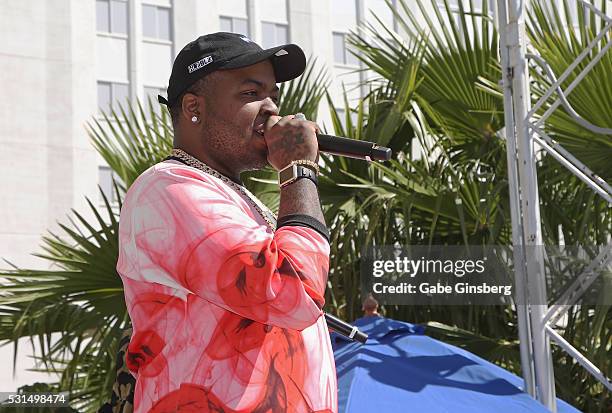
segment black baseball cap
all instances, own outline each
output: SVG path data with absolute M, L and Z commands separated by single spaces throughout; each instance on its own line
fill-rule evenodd
M 277 83 L 293 79 L 301 75 L 305 71 L 306 61 L 304 53 L 300 47 L 294 44 L 283 45 L 264 50 L 258 45 L 246 36 L 234 33 L 220 32 L 202 36 L 186 45 L 179 53 L 174 61 L 167 91 L 168 99 L 158 94 L 158 101 L 168 106 L 173 106 L 184 92 L 199 79 L 216 70 L 233 69 L 249 66 L 268 59 L 271 61 Z

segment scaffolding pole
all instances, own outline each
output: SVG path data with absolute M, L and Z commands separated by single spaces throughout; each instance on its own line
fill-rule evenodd
M 503 69 L 504 105 L 505 129 L 506 133 L 509 195 L 512 228 L 513 256 L 515 267 L 515 283 L 517 298 L 517 302 L 526 303 L 528 298 L 524 295 L 528 291 L 524 286 L 526 282 L 526 268 L 522 265 L 524 261 L 522 244 L 524 246 L 522 224 L 520 213 L 520 199 L 518 179 L 518 166 L 516 160 L 516 139 L 508 139 L 509 135 L 514 135 L 514 112 L 506 108 L 512 108 L 512 72 L 509 67 L 509 60 L 506 36 L 506 31 L 500 29 L 500 56 Z M 529 316 L 526 305 L 516 305 L 518 323 L 519 345 L 521 360 L 521 368 L 524 380 L 524 390 L 535 398 L 535 380 L 533 364 L 533 350 Z M 505 0 L 498 0 L 498 10 L 499 28 L 507 27 L 507 14 Z
M 504 109 L 507 152 L 508 174 L 514 260 L 516 302 L 522 370 L 526 391 L 538 400 L 552 412 L 556 412 L 555 382 L 550 342 L 551 338 L 608 389 L 612 389 L 612 382 L 594 365 L 555 330 L 555 323 L 580 297 L 597 276 L 592 270 L 612 259 L 609 246 L 600 253 L 580 276 L 570 286 L 566 303 L 561 299 L 549 308 L 547 297 L 543 242 L 541 230 L 535 144 L 537 143 L 572 173 L 610 203 L 612 199 L 612 190 L 606 181 L 595 174 L 543 131 L 544 121 L 558 106 L 563 105 L 568 114 L 579 124 L 596 133 L 608 134 L 611 130 L 590 124 L 576 113 L 567 100 L 567 96 L 612 46 L 612 39 L 590 61 L 565 90 L 560 89 L 561 84 L 605 36 L 612 27 L 612 20 L 593 5 L 580 0 L 576 0 L 606 22 L 601 31 L 557 80 L 545 61 L 536 55 L 527 54 L 527 40 L 525 30 L 525 16 L 529 0 L 497 0 L 500 50 L 504 95 Z M 552 82 L 551 86 L 531 109 L 528 58 L 534 59 L 546 72 Z M 554 93 L 560 95 L 535 122 L 532 118 Z
M 521 356 L 528 359 L 522 361 L 525 383 L 528 392 L 533 395 L 551 411 L 556 412 L 556 401 L 550 344 L 543 320 L 547 310 L 547 303 L 538 192 L 534 142 L 527 115 L 530 109 L 529 70 L 526 56 L 525 11 L 527 1 L 507 0 L 498 0 L 499 12 L 500 47 L 504 57 L 502 61 L 505 85 L 506 102 L 511 103 L 511 107 L 505 107 L 505 111 L 511 111 L 513 115 L 510 124 L 506 124 L 508 148 L 508 170 L 517 170 L 518 197 L 511 197 L 511 209 L 515 211 L 512 217 L 513 233 L 521 233 L 514 248 L 525 260 L 515 261 L 516 275 L 515 283 L 517 295 L 524 297 L 526 301 L 517 301 L 517 315 L 519 315 L 519 330 L 521 345 Z M 523 339 L 528 340 L 530 335 L 531 341 L 523 344 Z M 535 386 L 531 385 L 531 380 L 535 380 Z M 520 268 L 524 262 L 525 267 Z

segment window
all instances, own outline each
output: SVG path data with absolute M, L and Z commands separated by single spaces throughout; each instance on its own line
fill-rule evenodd
M 483 5 L 486 1 L 488 8 L 488 14 L 493 15 L 496 9 L 496 0 L 476 0 L 471 3 L 474 7 L 474 12 L 479 13 L 483 10 Z M 449 0 L 449 4 L 451 11 L 455 12 L 455 13 L 459 11 L 459 0 Z M 466 12 L 469 12 L 470 8 L 470 2 L 465 0 L 462 4 Z M 444 0 L 438 0 L 438 7 L 443 11 L 445 11 L 445 4 Z
M 98 108 L 100 112 L 104 112 L 110 110 L 118 103 L 125 104 L 126 100 L 129 96 L 129 85 L 127 84 L 115 83 L 99 81 L 97 84 L 97 88 Z
M 497 5 L 495 0 L 480 0 L 481 1 L 477 2 L 477 6 L 481 6 L 478 8 L 481 10 L 483 9 L 483 5 L 486 1 L 488 10 L 488 14 L 491 16 L 494 16 L 496 11 Z
M 229 17 L 221 16 L 220 19 L 220 30 L 224 32 L 236 33 L 244 35 L 248 37 L 249 36 L 248 23 L 247 19 L 233 17 Z
M 145 100 L 147 100 L 149 96 L 155 101 L 157 101 L 157 95 L 161 95 L 165 97 L 167 89 L 165 88 L 156 87 L 144 86 L 144 92 Z
M 334 62 L 338 64 L 348 65 L 352 65 L 356 66 L 359 65 L 359 60 L 347 49 L 346 38 L 347 35 L 345 33 L 341 33 L 333 32 L 333 39 Z
M 376 29 L 382 33 L 385 33 L 387 29 L 397 31 L 397 23 L 394 16 L 393 9 L 398 10 L 397 5 L 397 0 L 390 0 L 391 7 L 387 4 L 387 0 L 366 0 L 364 6 L 365 10 L 364 11 L 366 22 L 373 25 Z M 379 18 L 383 23 L 378 22 Z
M 115 191 L 113 183 L 113 178 L 118 182 L 118 178 L 111 169 L 110 167 L 106 166 L 99 166 L 98 169 L 99 181 L 99 185 L 102 191 L 99 195 L 99 201 L 100 205 L 104 205 L 104 199 L 102 194 L 105 196 L 111 205 L 117 203 Z
M 96 25 L 97 31 L 104 32 L 110 32 L 110 18 L 109 1 L 97 0 L 96 3 L 96 18 L 97 22 Z
M 497 5 L 495 0 L 489 0 L 489 4 L 488 9 L 489 15 L 494 16 L 498 15 L 497 14 Z
M 280 45 L 288 44 L 288 26 L 284 24 L 262 22 L 262 46 L 264 49 Z
M 494 0 L 487 0 L 465 1 L 462 3 L 465 16 L 462 16 L 460 12 L 461 10 L 459 0 L 449 1 L 450 9 L 453 19 L 452 23 L 456 25 L 458 32 L 461 36 L 465 36 L 466 33 L 472 40 L 474 37 L 474 29 L 471 22 L 471 16 L 474 16 L 477 26 L 476 30 L 480 31 L 484 12 L 483 5 L 487 5 L 487 13 L 489 17 L 495 17 L 496 5 Z M 440 1 L 438 6 L 443 15 L 444 21 L 448 22 L 447 13 L 444 2 Z M 470 16 L 470 7 L 473 6 L 473 14 Z M 464 26 L 464 17 L 467 23 Z M 492 35 L 491 31 L 488 35 Z
M 152 105 L 155 113 L 160 116 L 161 112 L 161 106 L 158 102 L 158 95 L 162 95 L 162 96 L 166 97 L 166 88 L 144 86 L 143 90 L 144 92 L 144 110 L 147 117 L 149 117 L 149 98 Z
M 126 1 L 118 0 L 96 0 L 96 27 L 98 32 L 122 34 L 127 34 L 128 30 L 128 5 Z
M 171 41 L 171 16 L 169 8 L 150 5 L 142 5 L 142 13 L 143 36 L 149 38 L 165 40 Z
M 344 32 L 348 31 L 348 30 L 357 26 L 357 0 L 332 0 L 326 3 L 329 3 L 331 20 L 330 23 L 332 24 L 331 28 L 333 31 Z M 364 0 L 360 0 L 362 4 Z
M 451 9 L 458 8 L 458 6 L 459 0 L 449 0 L 448 2 Z M 438 2 L 439 6 L 443 8 L 445 5 L 445 1 L 443 0 L 438 0 Z
M 575 2 L 569 2 L 568 6 L 569 8 L 569 13 L 571 18 L 572 24 L 576 28 L 580 28 L 579 11 L 581 11 L 584 18 L 584 27 L 590 25 L 591 17 L 593 13 L 588 7 L 583 4 L 579 2 L 573 3 Z M 552 11 L 552 7 L 551 5 L 550 15 L 553 15 Z M 578 33 L 582 33 L 579 30 Z
M 452 17 L 452 22 L 448 20 L 446 7 L 444 1 L 440 0 L 438 3 L 438 7 L 444 21 L 446 25 L 455 24 L 459 33 L 462 38 L 465 35 L 461 12 L 460 14 L 459 0 L 449 1 L 449 7 Z M 469 4 L 464 9 L 465 13 L 469 13 Z M 466 20 L 469 24 L 470 18 L 469 16 L 465 16 Z

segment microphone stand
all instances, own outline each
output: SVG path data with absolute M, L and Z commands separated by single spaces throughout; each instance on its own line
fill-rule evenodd
M 363 344 L 367 342 L 368 335 L 362 332 L 356 327 L 328 313 L 324 313 L 325 318 L 329 327 L 333 329 L 336 332 L 354 341 L 357 341 Z

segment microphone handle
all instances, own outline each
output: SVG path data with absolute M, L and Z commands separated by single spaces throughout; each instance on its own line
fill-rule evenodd
M 328 313 L 324 313 L 328 326 L 340 334 L 348 338 L 359 342 L 363 344 L 367 341 L 368 335 L 358 330 L 358 328 Z
M 335 155 L 371 161 L 372 160 L 390 160 L 392 152 L 391 149 L 379 146 L 371 142 L 345 138 L 322 134 L 317 134 L 320 151 Z

